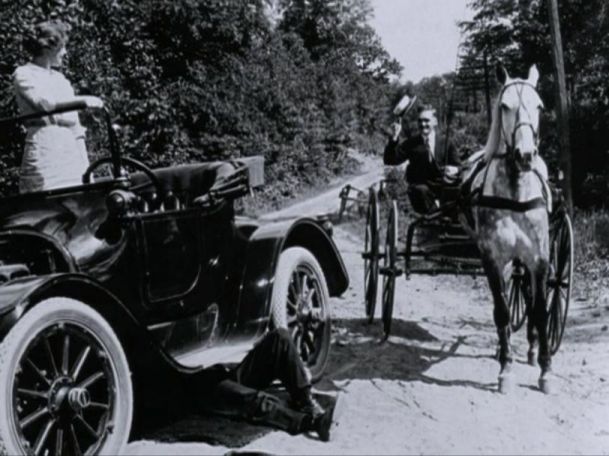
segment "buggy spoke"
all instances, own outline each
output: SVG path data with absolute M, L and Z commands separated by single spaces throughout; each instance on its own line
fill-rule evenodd
M 98 380 L 104 376 L 104 373 L 100 371 L 90 376 L 85 380 L 78 385 L 79 388 L 87 388 Z
M 41 408 L 29 415 L 25 418 L 19 423 L 21 428 L 23 429 L 27 427 L 36 421 L 49 412 L 48 408 L 46 406 Z
M 62 353 L 62 371 L 63 375 L 68 375 L 69 369 L 68 370 L 69 360 L 69 349 L 70 343 L 69 334 L 65 333 L 64 341 Z
M 92 348 L 88 345 L 80 354 L 78 358 L 69 375 L 72 379 L 74 381 L 77 379 L 84 364 Z
M 47 422 L 41 434 L 38 436 L 34 446 L 34 454 L 36 455 L 40 454 L 41 451 L 45 444 L 51 430 L 55 422 L 51 417 Z

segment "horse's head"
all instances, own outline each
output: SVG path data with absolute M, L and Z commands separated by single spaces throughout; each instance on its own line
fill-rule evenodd
M 530 68 L 528 79 L 511 78 L 503 66 L 498 66 L 498 78 L 503 84 L 498 100 L 499 108 L 501 132 L 506 147 L 508 159 L 513 162 L 519 171 L 531 171 L 534 156 L 538 153 L 539 127 L 540 112 L 543 107 L 543 103 L 538 94 L 536 88 L 539 77 L 539 73 L 535 65 Z

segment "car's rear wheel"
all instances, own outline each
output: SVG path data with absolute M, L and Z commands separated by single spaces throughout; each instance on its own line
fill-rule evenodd
M 281 253 L 276 272 L 272 298 L 272 321 L 274 326 L 288 329 L 305 364 L 309 368 L 313 381 L 318 380 L 322 375 L 327 364 L 330 347 L 331 329 L 331 321 L 329 309 L 329 292 L 323 271 L 317 260 L 311 252 L 301 247 L 291 247 Z
M 127 359 L 118 338 L 106 320 L 91 307 L 72 299 L 57 297 L 40 302 L 19 320 L 0 344 L 0 454 L 22 454 L 49 455 L 72 454 L 120 454 L 128 440 L 133 414 L 133 395 L 131 378 Z

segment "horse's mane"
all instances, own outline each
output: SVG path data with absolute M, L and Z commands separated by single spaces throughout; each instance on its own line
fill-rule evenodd
M 503 146 L 501 139 L 501 133 L 502 135 L 500 124 L 501 115 L 500 108 L 500 97 L 497 97 L 493 106 L 492 121 L 487 141 L 483 149 L 484 153 L 484 160 L 488 163 L 493 156 L 497 153 L 499 148 Z

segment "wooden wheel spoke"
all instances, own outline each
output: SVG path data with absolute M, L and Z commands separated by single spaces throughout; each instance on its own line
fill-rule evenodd
M 48 396 L 47 392 L 40 391 L 27 389 L 23 388 L 18 388 L 17 393 L 19 395 L 27 396 L 35 398 L 39 398 L 44 400 L 48 400 Z
M 109 409 L 109 404 L 106 404 L 98 402 L 93 402 L 93 401 L 89 404 L 89 408 L 97 408 L 107 410 Z
M 26 361 L 27 365 L 29 365 L 34 371 L 46 384 L 50 386 L 51 382 L 45 375 L 36 365 L 31 359 L 27 358 Z
M 68 375 L 69 371 L 69 355 L 70 341 L 69 334 L 65 333 L 64 340 L 62 352 L 62 371 L 63 375 Z
M 61 428 L 57 430 L 55 444 L 55 455 L 59 455 L 63 454 L 63 428 L 62 430 Z
M 294 271 L 292 278 L 292 284 L 294 285 L 295 295 L 296 297 L 300 298 L 301 296 L 302 291 L 300 279 L 299 275 L 297 271 Z
M 70 424 L 70 434 L 72 441 L 74 453 L 75 456 L 82 456 L 82 452 L 73 424 Z
M 91 350 L 91 348 L 88 344 L 79 355 L 76 362 L 73 367 L 69 375 L 73 381 L 76 381 L 84 365 Z
M 89 424 L 80 414 L 76 415 L 76 419 L 80 422 L 85 429 L 91 436 L 97 440 L 100 436 L 98 432 L 93 429 Z
M 306 303 L 309 308 L 312 308 L 313 299 L 316 293 L 316 292 L 315 288 L 310 288 L 307 293 L 305 300 Z
M 56 364 L 54 356 L 51 349 L 50 343 L 48 337 L 44 337 L 44 345 L 48 360 L 51 368 L 55 377 L 59 376 L 59 371 Z
M 50 418 L 47 422 L 42 432 L 38 436 L 34 445 L 34 454 L 36 455 L 40 454 L 41 451 L 45 444 L 47 440 L 51 430 L 56 421 Z
M 298 300 L 299 296 L 299 293 L 296 286 L 292 276 L 292 280 L 290 281 L 289 290 L 289 295 L 294 299 Z
M 289 314 L 288 312 L 287 318 L 287 322 L 288 326 L 289 326 L 297 322 L 298 318 L 298 317 L 295 313 L 293 314 Z
M 46 406 L 40 408 L 36 411 L 32 413 L 22 420 L 21 420 L 19 424 L 22 429 L 26 428 L 27 427 L 48 413 L 49 413 L 48 407 Z
M 78 385 L 79 388 L 87 388 L 93 384 L 100 379 L 104 377 L 104 373 L 100 371 L 90 376 Z

